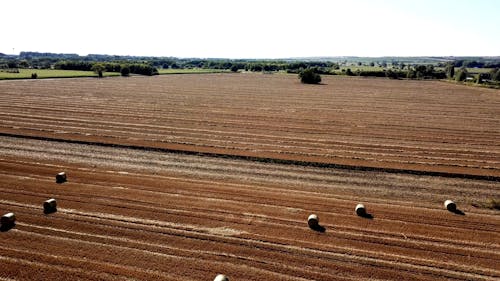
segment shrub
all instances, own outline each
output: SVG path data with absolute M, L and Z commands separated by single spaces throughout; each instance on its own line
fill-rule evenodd
M 37 79 L 37 73 L 32 73 L 31 76 L 32 79 Z
M 121 75 L 121 76 L 128 77 L 130 74 L 130 68 L 127 66 L 122 66 L 120 71 Z
M 298 75 L 299 79 L 301 79 L 301 82 L 305 84 L 319 84 L 321 81 L 321 77 L 318 73 L 317 74 L 313 68 L 308 68 L 306 69 L 301 71 Z
M 488 208 L 493 209 L 500 210 L 500 200 L 492 199 L 490 199 L 487 203 Z

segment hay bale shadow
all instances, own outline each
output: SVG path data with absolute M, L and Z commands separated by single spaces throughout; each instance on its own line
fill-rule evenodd
M 56 183 L 58 184 L 62 184 L 62 183 L 66 182 L 66 179 L 56 179 Z
M 13 228 L 15 225 L 15 223 L 11 223 L 13 224 L 2 224 L 0 227 L 0 232 L 6 232 Z
M 456 203 L 450 200 L 446 200 L 448 201 L 445 201 L 445 206 L 448 211 L 455 214 L 460 215 L 465 215 L 465 213 L 461 210 L 457 208 Z
M 364 212 L 366 213 L 360 214 L 357 215 L 359 216 L 366 219 L 374 219 L 374 216 L 372 214 L 368 213 Z
M 47 215 L 57 212 L 57 208 L 44 208 L 44 211 L 43 211 L 45 215 Z
M 448 210 L 448 211 L 453 213 L 459 215 L 465 216 L 465 214 L 462 210 L 458 209 L 453 209 L 455 210 Z
M 317 232 L 323 233 L 326 232 L 326 228 L 322 226 L 319 224 L 315 225 L 310 226 L 311 229 Z

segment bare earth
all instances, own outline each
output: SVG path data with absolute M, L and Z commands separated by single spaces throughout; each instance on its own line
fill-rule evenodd
M 219 273 L 225 273 L 232 280 L 498 280 L 500 276 L 500 219 L 498 211 L 483 207 L 488 200 L 500 198 L 500 91 L 468 87 L 441 82 L 388 80 L 344 77 L 323 77 L 325 85 L 301 85 L 295 75 L 212 74 L 121 78 L 0 81 L 0 214 L 15 212 L 18 221 L 14 228 L 0 233 L 0 280 L 212 280 Z M 316 212 L 325 231 L 317 232 L 308 228 L 306 218 Z M 58 212 L 45 215 L 41 203 L 50 198 L 58 199 Z M 354 212 L 355 204 L 365 203 L 372 219 L 357 217 Z M 450 213 L 442 207 L 445 199 L 453 199 L 463 214 Z M 55 184 L 55 173 L 67 171 L 68 183 Z

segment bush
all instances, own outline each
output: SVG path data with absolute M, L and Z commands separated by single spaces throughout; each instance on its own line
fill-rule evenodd
M 122 66 L 120 71 L 121 75 L 121 76 L 128 77 L 130 73 L 130 68 L 127 66 Z
M 490 199 L 487 204 L 489 208 L 493 209 L 500 210 L 500 200 L 492 199 Z
M 303 70 L 300 72 L 299 72 L 298 76 L 302 83 L 307 84 L 319 84 L 321 81 L 321 77 L 318 73 L 317 74 L 313 68 L 308 68 L 304 70 Z
M 31 76 L 32 79 L 37 79 L 37 73 L 32 73 Z

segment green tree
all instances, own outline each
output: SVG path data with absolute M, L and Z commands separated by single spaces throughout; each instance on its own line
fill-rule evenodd
M 496 81 L 500 81 L 500 69 L 496 68 L 498 69 L 494 69 L 491 73 L 491 80 Z
M 101 78 L 103 77 L 103 72 L 104 72 L 106 68 L 104 64 L 100 63 L 96 63 L 92 65 L 91 70 L 97 74 L 98 74 L 98 77 Z
M 464 81 L 466 78 L 468 73 L 466 68 L 464 67 L 463 67 L 456 73 L 455 80 L 458 81 Z
M 410 79 L 412 79 L 416 78 L 416 73 L 414 69 L 413 68 L 409 68 L 407 71 L 407 75 L 406 77 Z
M 449 63 L 446 65 L 445 72 L 448 79 L 453 79 L 453 78 L 455 74 L 454 67 L 454 63 Z
M 239 69 L 238 65 L 234 64 L 234 66 L 233 64 L 230 70 L 233 72 L 237 72 Z
M 394 71 L 390 69 L 388 69 L 385 73 L 386 77 L 393 79 L 397 79 L 398 78 L 398 74 Z
M 128 77 L 130 74 L 130 69 L 129 67 L 125 65 L 126 66 L 122 66 L 120 70 L 121 76 Z
M 28 61 L 26 60 L 23 60 L 19 61 L 19 67 L 22 68 L 28 68 L 30 65 Z
M 317 72 L 316 74 L 315 69 L 311 68 L 307 68 L 307 69 L 300 71 L 298 75 L 299 79 L 301 79 L 301 82 L 305 84 L 319 84 L 321 81 L 321 77 Z

